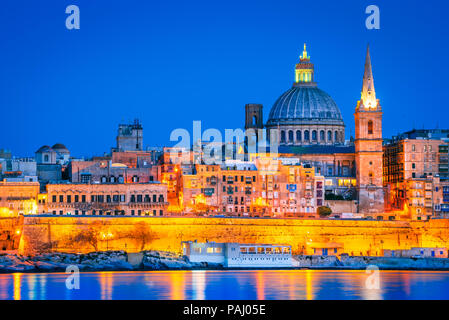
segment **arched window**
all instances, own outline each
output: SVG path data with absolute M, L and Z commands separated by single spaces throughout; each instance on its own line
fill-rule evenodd
M 102 176 L 101 179 L 101 183 L 106 183 L 107 181 L 107 177 L 106 176 Z
M 44 157 L 44 162 L 49 162 L 49 155 L 46 154 Z
M 304 132 L 304 139 L 305 141 L 309 141 L 310 139 L 309 132 L 310 131 L 306 130 Z
M 302 137 L 301 136 L 301 131 L 299 130 L 297 131 L 296 132 L 296 139 L 297 141 L 301 141 Z
M 333 132 L 329 131 L 328 130 L 327 137 L 328 142 L 331 142 L 332 140 L 332 133 Z
M 325 134 L 324 130 L 321 130 L 320 133 L 320 140 L 324 142 L 325 140 Z
M 253 117 L 253 126 L 256 126 L 257 124 L 257 117 L 255 114 Z
M 314 130 L 312 132 L 312 140 L 315 141 L 317 140 L 317 132 L 318 131 Z
M 292 130 L 288 131 L 288 136 L 289 142 L 293 142 L 294 140 L 294 134 Z
M 116 181 L 116 180 L 115 176 L 111 176 L 110 178 L 110 182 L 113 183 L 117 182 Z
M 338 138 L 338 131 L 335 131 L 334 134 L 334 142 L 338 142 L 339 141 Z
M 285 130 L 284 132 L 282 129 L 281 133 L 281 137 L 280 141 L 283 142 L 285 142 L 286 138 Z
M 368 134 L 373 134 L 373 121 L 369 120 L 368 123 Z

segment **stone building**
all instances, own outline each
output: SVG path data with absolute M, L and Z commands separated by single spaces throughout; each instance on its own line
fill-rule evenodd
M 313 166 L 319 174 L 325 176 L 326 193 L 341 196 L 345 199 L 356 199 L 358 203 L 358 211 L 364 213 L 381 213 L 384 209 L 384 193 L 382 181 L 382 110 L 375 93 L 369 47 L 367 51 L 361 98 L 357 105 L 354 116 L 355 124 L 355 141 L 345 142 L 345 125 L 339 108 L 334 100 L 326 93 L 317 87 L 315 80 L 314 66 L 304 45 L 304 50 L 295 69 L 295 80 L 292 87 L 278 98 L 270 110 L 269 117 L 264 127 L 270 132 L 266 134 L 274 150 L 274 145 L 278 146 L 277 151 L 284 157 L 293 157 L 298 159 L 301 164 Z M 245 107 L 245 128 L 259 128 L 261 123 L 262 105 L 251 104 Z
M 135 166 L 131 166 L 121 163 L 115 163 L 111 160 L 107 159 L 95 159 L 97 160 L 79 161 L 73 161 L 70 163 L 68 168 L 70 180 L 73 183 L 135 183 L 140 182 L 144 183 L 157 181 L 158 170 L 156 166 L 151 165 L 143 161 Z
M 4 159 L 0 158 L 0 181 L 3 180 L 14 182 L 35 182 L 38 180 L 37 173 L 37 167 L 36 162 L 34 158 L 16 158 Z
M 115 216 L 163 216 L 166 214 L 167 202 L 167 189 L 165 185 L 158 183 L 136 183 L 122 184 L 116 183 L 94 184 L 66 183 L 64 184 L 48 184 L 46 187 L 48 201 L 40 206 L 39 212 L 55 215 L 68 215 Z
M 254 162 L 228 161 L 222 165 L 210 165 L 200 164 L 196 165 L 194 174 L 182 176 L 182 205 L 185 212 L 200 213 L 216 213 L 233 216 L 280 217 L 306 216 L 315 217 L 317 207 L 323 205 L 324 195 L 324 177 L 315 175 L 314 168 L 301 166 L 291 159 L 258 158 Z
M 398 138 L 397 138 L 386 143 L 383 147 L 383 183 L 386 185 L 394 183 L 399 183 L 411 178 L 418 178 L 437 175 L 442 179 L 447 179 L 449 170 L 448 165 L 448 154 L 449 142 L 437 139 L 419 138 L 415 139 L 411 138 L 406 133 Z
M 0 217 L 16 217 L 25 214 L 37 214 L 37 203 L 40 186 L 38 182 L 14 182 L 0 181 Z
M 62 143 L 58 143 L 50 147 L 45 145 L 38 149 L 35 153 L 35 158 L 38 165 L 48 164 L 52 164 L 67 165 L 70 160 L 70 152 Z
M 118 129 L 118 133 L 116 139 L 116 148 L 111 149 L 114 151 L 143 151 L 143 128 L 141 124 L 137 118 L 132 124 L 120 124 Z
M 367 51 L 361 98 L 358 102 L 355 112 L 355 141 L 356 175 L 359 206 L 359 212 L 368 213 L 380 213 L 384 212 L 384 200 L 382 160 L 383 153 L 382 146 L 382 109 L 378 99 L 376 97 L 370 55 L 368 46 Z

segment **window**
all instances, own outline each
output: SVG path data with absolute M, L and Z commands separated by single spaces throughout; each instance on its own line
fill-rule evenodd
M 297 130 L 299 131 L 296 131 L 296 139 L 297 141 L 301 141 L 301 131 Z
M 294 134 L 292 130 L 288 131 L 288 136 L 289 142 L 293 142 L 294 140 Z
M 285 131 L 281 131 L 281 137 L 280 141 L 283 142 L 285 142 L 286 138 L 286 136 Z
M 338 142 L 338 131 L 335 131 L 334 134 L 334 141 L 337 142 Z
M 304 133 L 304 139 L 305 141 L 309 141 L 310 139 L 310 135 L 308 130 L 305 130 Z
M 416 151 L 416 148 L 414 144 L 412 146 L 412 150 L 413 152 Z
M 90 182 L 91 175 L 89 174 L 81 174 L 81 183 L 86 183 L 86 184 Z
M 320 139 L 321 141 L 325 141 L 325 134 L 324 130 L 321 130 L 320 133 Z
M 373 121 L 369 120 L 368 123 L 368 134 L 373 134 Z
M 317 132 L 318 131 L 314 130 L 312 132 L 312 140 L 315 141 L 317 140 Z
M 328 131 L 327 136 L 327 140 L 330 142 L 332 139 L 332 132 L 330 131 Z
M 198 253 L 197 254 L 201 253 L 201 248 L 194 248 L 194 253 Z

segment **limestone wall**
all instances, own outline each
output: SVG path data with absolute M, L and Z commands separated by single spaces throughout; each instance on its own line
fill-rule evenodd
M 290 244 L 295 254 L 311 254 L 310 245 L 317 242 L 335 242 L 343 244 L 345 253 L 357 255 L 381 255 L 383 249 L 405 249 L 422 246 L 448 247 L 448 220 L 437 220 L 429 222 L 385 221 L 273 219 L 224 218 L 117 217 L 25 217 L 19 251 L 26 252 L 37 245 L 48 250 L 68 252 L 87 252 L 97 250 L 125 250 L 129 252 L 137 252 L 143 249 L 163 250 L 180 252 L 180 243 L 187 240 L 252 243 Z
M 324 205 L 329 207 L 331 208 L 333 213 L 340 213 L 338 214 L 345 213 L 351 213 L 357 212 L 357 206 L 356 201 L 335 200 L 325 200 Z
M 15 250 L 18 246 L 21 238 L 22 230 L 23 216 L 13 218 L 6 218 L 0 217 L 0 250 L 4 251 Z

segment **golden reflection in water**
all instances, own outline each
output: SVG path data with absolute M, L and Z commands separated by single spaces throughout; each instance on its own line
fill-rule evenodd
M 18 273 L 14 273 L 13 276 L 13 285 L 14 291 L 13 296 L 14 300 L 21 300 L 21 290 L 22 274 Z
M 9 296 L 7 288 L 11 285 L 9 284 L 10 280 L 10 277 L 7 275 L 1 275 L 0 286 L 0 300 L 6 300 L 10 297 Z
M 297 274 L 293 271 L 286 271 L 288 272 L 289 288 L 289 298 L 290 300 L 294 300 L 298 299 L 297 293 L 296 280 Z
M 257 300 L 265 300 L 265 273 L 266 272 L 258 270 L 260 271 L 256 271 L 256 288 Z
M 37 298 L 36 295 L 37 290 L 36 289 L 37 282 L 37 278 L 36 274 L 30 274 L 27 276 L 28 298 L 30 300 L 34 300 Z
M 169 276 L 171 287 L 171 299 L 174 300 L 184 300 L 184 291 L 185 279 L 186 271 L 176 271 L 172 272 L 169 272 Z
M 206 271 L 202 270 L 198 270 L 196 271 L 192 271 L 191 276 L 192 274 L 192 284 L 194 296 L 195 301 L 196 300 L 205 300 L 205 296 L 206 278 Z
M 113 281 L 114 273 L 108 272 L 102 272 L 98 275 L 100 276 L 101 296 L 101 300 L 112 300 L 113 285 Z
M 410 296 L 411 292 L 410 281 L 410 273 L 407 271 L 400 273 L 400 277 L 402 281 L 402 285 L 407 296 Z
M 46 291 L 47 279 L 47 275 L 43 274 L 42 274 L 40 275 L 39 276 L 40 294 L 40 299 L 46 299 Z
M 312 281 L 313 275 L 313 270 L 307 270 L 305 271 L 306 281 L 306 299 L 308 300 L 312 300 L 314 299 L 313 290 L 313 285 Z

